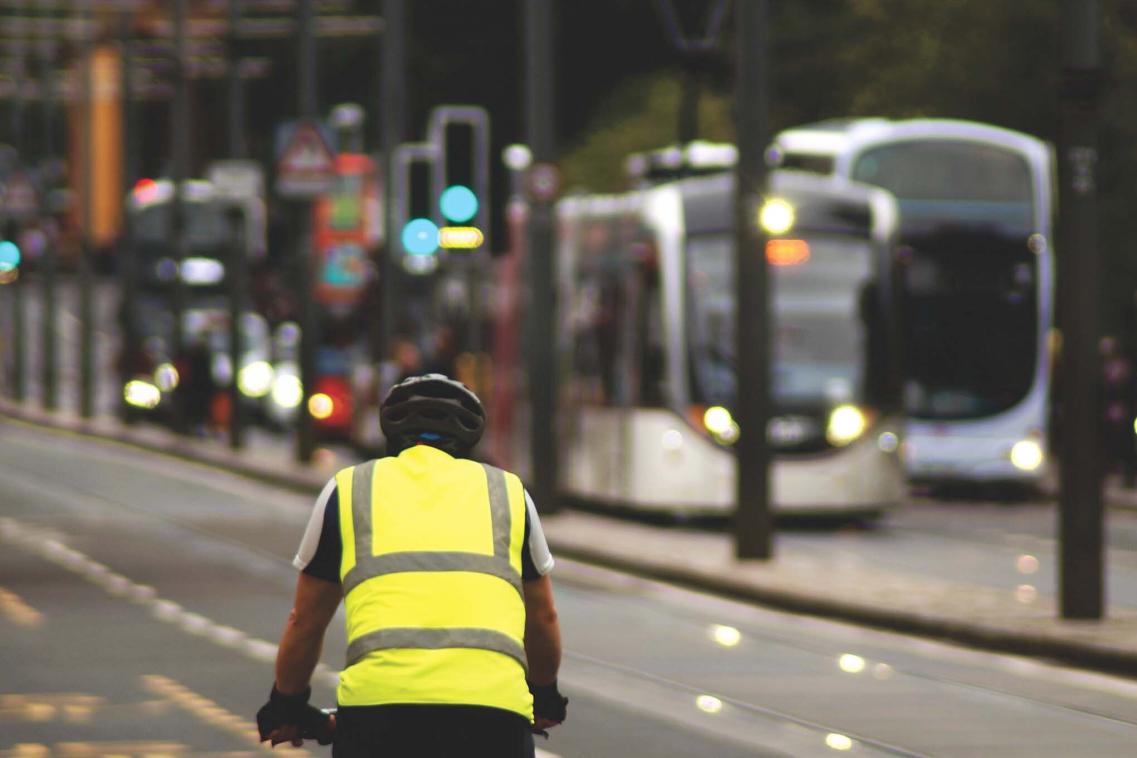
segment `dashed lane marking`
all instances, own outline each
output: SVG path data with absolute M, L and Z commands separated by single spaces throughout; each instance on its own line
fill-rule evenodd
M 102 588 L 109 594 L 146 607 L 157 620 L 176 626 L 186 633 L 204 638 L 217 645 L 235 650 L 250 659 L 270 663 L 276 660 L 277 646 L 271 642 L 251 637 L 241 630 L 217 623 L 202 615 L 187 610 L 177 603 L 160 597 L 154 587 L 136 583 L 63 543 L 56 533 L 27 526 L 9 518 L 0 518 L 0 541 L 8 541 L 74 573 Z M 251 734 L 253 739 L 257 738 L 255 726 L 250 724 L 251 732 L 246 731 L 246 722 L 166 677 L 144 676 L 144 684 L 153 692 L 157 692 L 181 705 L 197 715 L 214 719 L 217 725 Z M 334 688 L 338 685 L 339 672 L 320 662 L 312 678 Z M 537 748 L 536 758 L 562 758 L 556 754 Z M 288 754 L 299 756 L 308 754 L 298 750 Z M 0 758 L 8 758 L 1 753 Z
M 16 625 L 28 628 L 36 628 L 42 625 L 43 619 L 42 614 L 30 606 L 18 595 L 0 586 L 0 614 Z
M 227 710 L 215 702 L 168 677 L 159 675 L 147 675 L 142 677 L 143 686 L 151 692 L 172 701 L 178 706 L 200 720 L 222 731 L 239 738 L 249 744 L 266 752 L 272 752 L 271 745 L 260 742 L 256 724 Z M 302 749 L 294 748 L 288 751 L 290 756 L 311 756 L 312 754 Z

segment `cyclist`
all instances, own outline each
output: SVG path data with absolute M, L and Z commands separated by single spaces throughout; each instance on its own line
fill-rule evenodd
M 300 570 L 293 608 L 281 638 L 270 700 L 257 715 L 262 741 L 302 743 L 302 738 L 334 725 L 333 757 L 482 755 L 505 758 L 534 756 L 532 735 L 564 721 L 566 701 L 556 687 L 561 652 L 560 633 L 549 574 L 553 564 L 533 503 L 517 476 L 469 458 L 485 427 L 485 412 L 476 395 L 464 385 L 437 373 L 408 378 L 393 387 L 381 405 L 380 424 L 388 442 L 388 456 L 344 469 L 329 481 L 318 498 L 294 563 Z M 324 633 L 343 597 L 345 605 L 348 650 L 337 693 L 338 711 L 333 721 L 308 703 L 310 678 L 320 656 Z

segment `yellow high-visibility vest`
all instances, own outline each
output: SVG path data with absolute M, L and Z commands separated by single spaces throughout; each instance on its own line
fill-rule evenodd
M 489 706 L 516 712 L 532 722 L 532 699 L 526 683 L 527 662 L 524 647 L 525 611 L 521 579 L 525 510 L 524 489 L 518 477 L 491 466 L 454 458 L 435 448 L 421 445 L 407 449 L 397 457 L 379 459 L 342 470 L 336 476 L 343 552 L 340 575 L 344 588 L 348 651 L 337 694 L 341 706 L 396 704 L 459 704 Z

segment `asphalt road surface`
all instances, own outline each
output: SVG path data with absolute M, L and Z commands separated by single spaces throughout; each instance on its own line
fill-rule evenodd
M 296 573 L 289 563 L 308 515 L 309 499 L 205 468 L 129 449 L 0 422 L 0 758 L 62 756 L 239 756 L 259 754 L 252 718 L 271 686 L 275 644 L 288 610 Z M 754 608 L 561 560 L 554 574 L 566 648 L 561 678 L 571 718 L 540 746 L 543 755 L 569 758 L 887 755 L 983 756 L 1117 756 L 1131 754 L 1137 737 L 1137 682 Z M 344 646 L 337 620 L 314 684 L 314 702 L 330 705 Z M 919 540 L 944 538 L 914 529 L 891 538 L 902 554 L 917 554 Z M 848 537 L 821 533 L 801 536 L 824 547 Z M 306 754 L 326 754 L 328 749 L 310 745 Z

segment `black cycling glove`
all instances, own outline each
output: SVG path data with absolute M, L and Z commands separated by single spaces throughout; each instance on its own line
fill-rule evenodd
M 280 692 L 273 686 L 269 700 L 257 713 L 256 720 L 261 741 L 267 741 L 274 730 L 290 725 L 298 727 L 302 739 L 314 739 L 321 745 L 331 744 L 333 737 L 333 723 L 328 714 L 308 703 L 311 693 L 310 688 L 306 688 L 305 692 L 289 695 Z
M 529 688 L 533 698 L 533 710 L 535 719 L 543 719 L 559 724 L 566 719 L 568 699 L 558 691 L 556 679 L 549 685 L 535 685 L 529 682 Z M 548 736 L 543 730 L 534 730 L 538 733 Z

